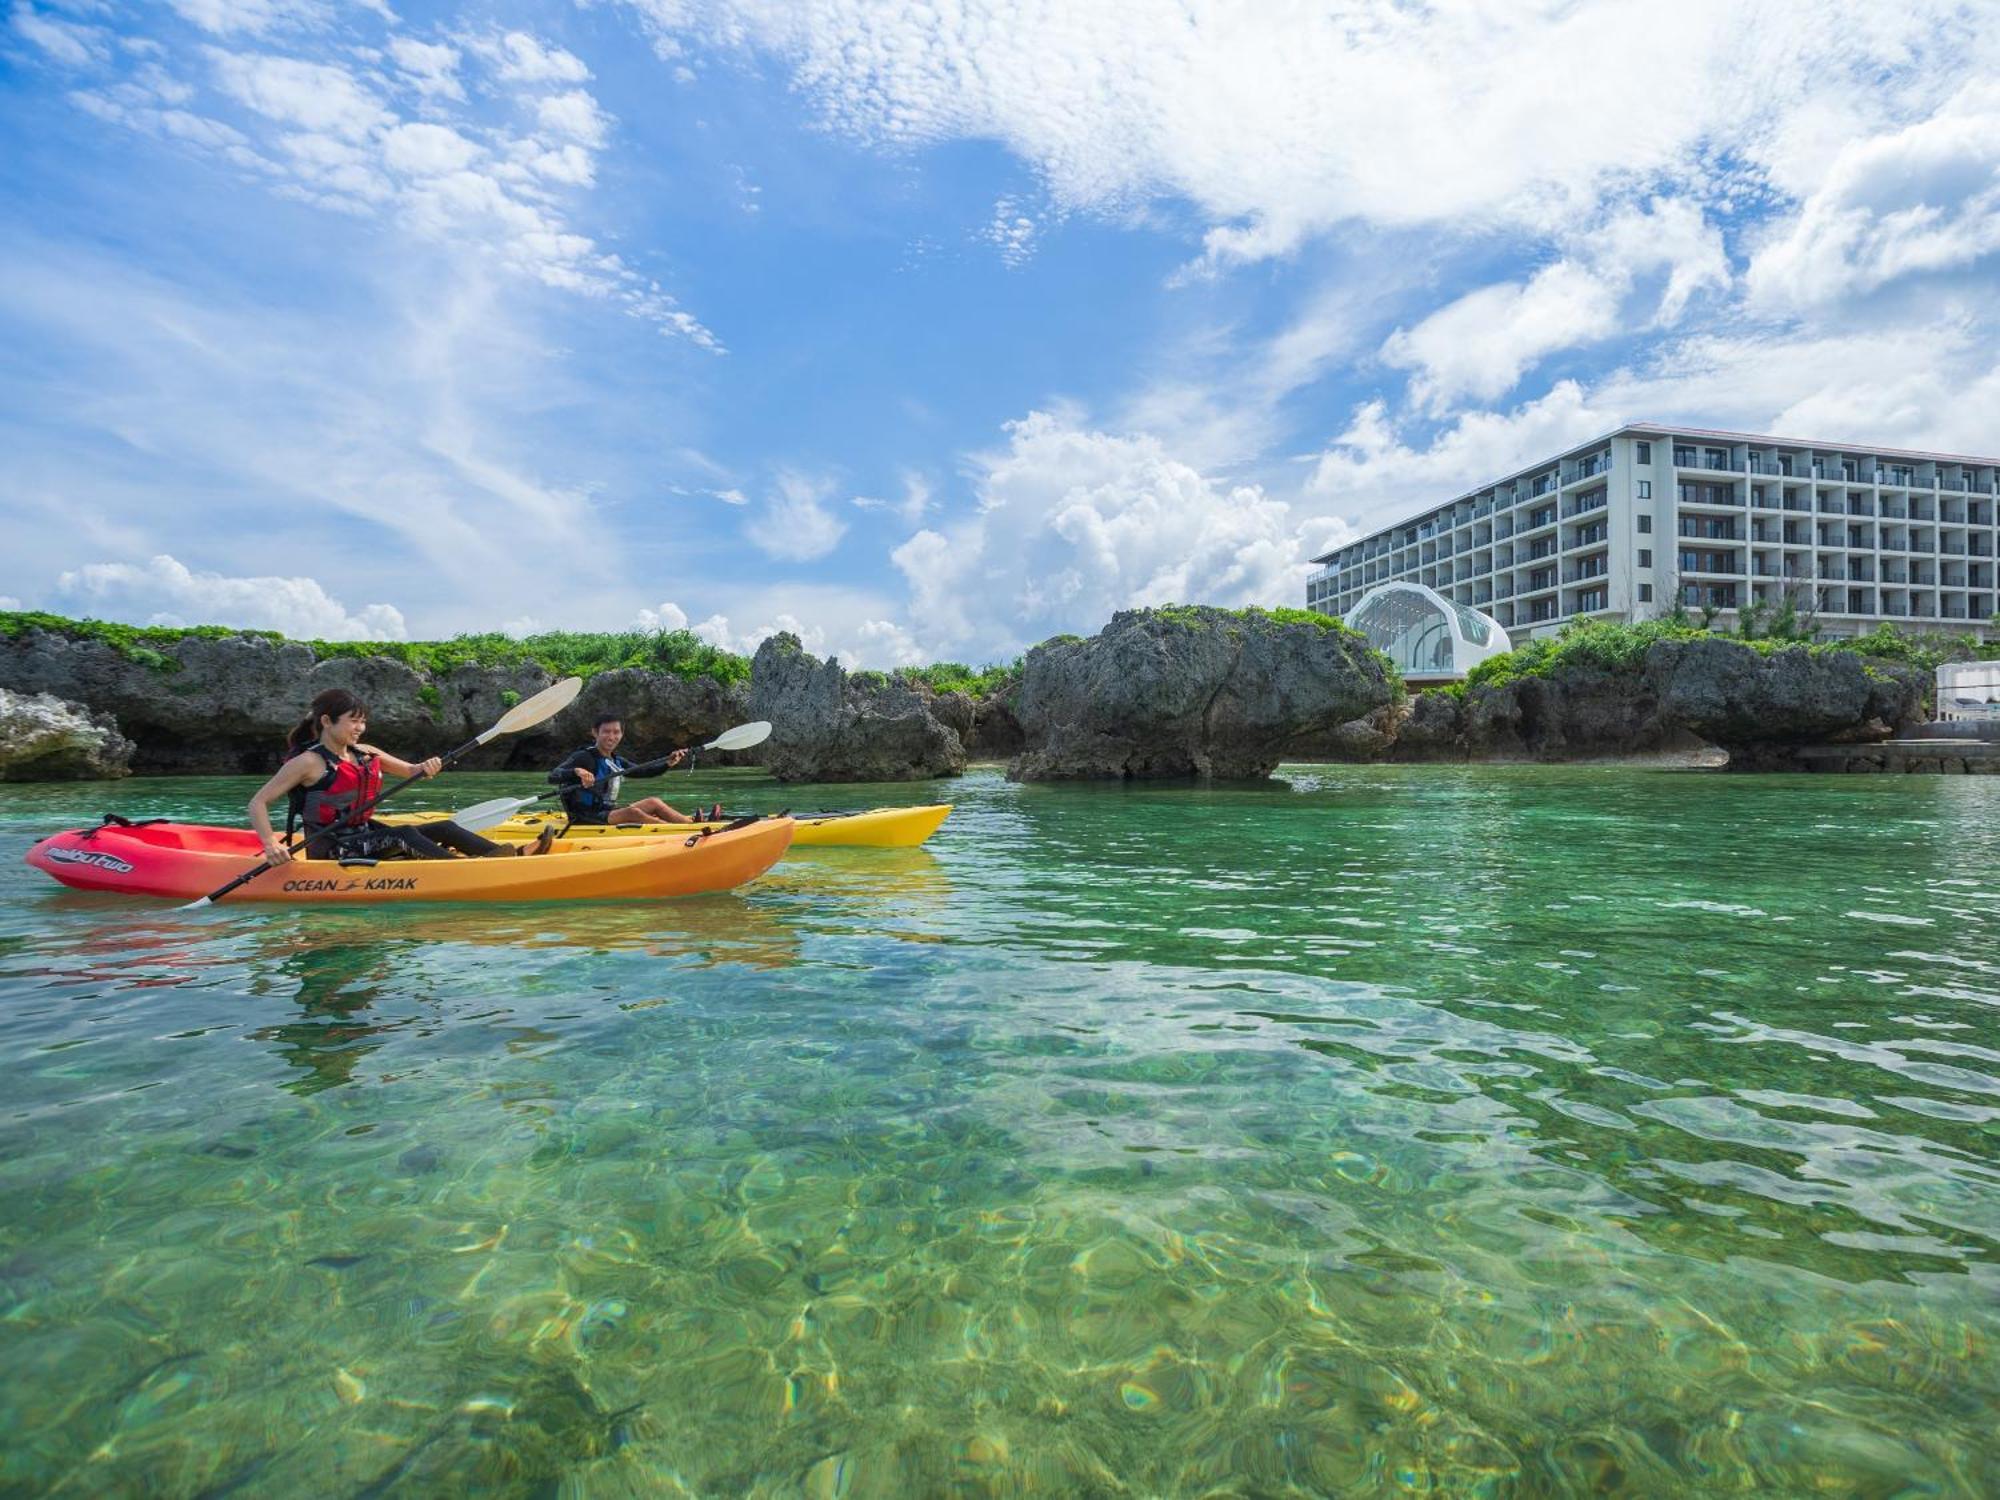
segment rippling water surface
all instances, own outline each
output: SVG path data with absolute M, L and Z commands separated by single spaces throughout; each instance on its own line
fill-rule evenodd
M 1014 788 L 989 772 L 885 794 L 959 805 L 924 851 L 802 850 L 744 893 L 649 906 L 209 911 L 62 893 L 17 862 L 30 837 L 111 809 L 237 819 L 249 783 L 220 780 L 0 789 L 0 1493 L 101 1495 L 764 1494 L 1804 1493 L 1863 1496 L 2000 1494 L 2000 1036 L 2000 780 L 1947 778 L 1757 778 L 1631 770 L 1291 768 L 1268 790 Z M 742 806 L 868 805 L 884 788 L 789 789 L 727 771 L 672 786 Z M 503 777 L 457 777 L 461 803 L 512 790 Z

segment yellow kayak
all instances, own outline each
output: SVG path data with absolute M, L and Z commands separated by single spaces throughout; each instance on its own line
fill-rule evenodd
M 935 804 L 910 807 L 886 807 L 848 813 L 792 814 L 795 830 L 792 846 L 914 847 L 923 843 L 943 824 L 953 805 Z M 668 837 L 725 826 L 718 823 L 698 824 L 660 824 L 570 825 L 563 842 L 571 847 L 594 842 Z M 482 831 L 486 837 L 503 843 L 533 839 L 546 822 L 561 827 L 564 816 L 559 812 L 525 814 Z M 416 815 L 435 819 L 440 814 Z

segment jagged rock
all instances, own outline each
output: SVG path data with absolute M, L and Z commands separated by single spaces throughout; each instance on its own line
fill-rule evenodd
M 1037 646 L 1027 656 L 1017 712 L 1028 743 L 1007 772 L 1015 780 L 1079 779 L 1256 778 L 1268 776 L 1291 745 L 1376 710 L 1397 696 L 1382 660 L 1358 634 L 1330 622 L 1283 622 L 1263 612 L 1192 607 L 1123 611 L 1090 640 L 1060 639 Z
M 967 743 L 968 754 L 983 759 L 1005 759 L 1021 752 L 1027 741 L 1014 705 L 1021 679 L 1017 674 L 1009 677 L 998 687 L 976 702 L 972 737 Z
M 1462 703 L 1454 694 L 1431 691 L 1414 694 L 1407 715 L 1398 724 L 1391 752 L 1395 759 L 1405 761 L 1464 760 L 1467 753 L 1461 730 Z
M 1643 670 L 1647 690 L 1657 698 L 1662 716 L 1730 752 L 1731 768 L 1751 769 L 1785 763 L 1799 746 L 1816 743 L 1857 743 L 1887 739 L 1900 726 L 1920 720 L 1930 675 L 1902 664 L 1869 660 L 1850 650 L 1817 651 L 1795 645 L 1766 653 L 1727 639 L 1660 640 L 1647 649 Z
M 286 736 L 318 692 L 344 686 L 370 705 L 369 739 L 407 757 L 454 749 L 490 726 L 509 705 L 548 686 L 552 675 L 538 668 L 459 666 L 432 679 L 387 656 L 319 659 L 307 645 L 255 636 L 183 637 L 149 660 L 131 657 L 106 642 L 31 629 L 0 639 L 0 685 L 22 692 L 48 692 L 112 716 L 135 743 L 133 766 L 141 772 L 260 773 L 275 768 Z M 499 737 L 458 763 L 466 769 L 544 769 L 588 738 L 591 719 L 601 707 L 626 713 L 628 741 L 643 754 L 697 742 L 748 717 L 746 689 L 634 668 L 597 673 L 565 714 L 527 733 Z
M 1563 760 L 1686 751 L 1720 745 L 1738 770 L 1789 766 L 1798 748 L 1814 744 L 1873 743 L 1920 717 L 1928 675 L 1899 664 L 1866 660 L 1857 653 L 1792 646 L 1766 652 L 1741 642 L 1712 638 L 1655 641 L 1634 665 L 1619 670 L 1585 662 L 1458 694 L 1420 693 L 1398 735 L 1392 757 L 1409 762 L 1444 758 Z
M 835 659 L 821 661 L 805 652 L 797 636 L 783 632 L 765 639 L 753 659 L 749 703 L 750 717 L 772 721 L 774 732 L 763 748 L 762 762 L 771 775 L 782 781 L 908 781 L 962 773 L 966 753 L 957 733 L 933 715 L 927 696 L 903 681 L 874 674 L 850 677 Z
M 924 700 L 934 718 L 957 734 L 969 759 L 1005 759 L 1023 749 L 1024 736 L 1010 704 L 1019 684 L 1018 673 L 1008 675 L 997 687 L 978 699 L 962 691 L 936 693 L 918 678 L 907 683 Z
M 975 726 L 976 710 L 972 697 L 961 690 L 943 693 L 925 695 L 928 710 L 936 719 L 957 734 L 962 745 L 969 747 Z
M 30 781 L 115 778 L 129 775 L 133 746 L 111 717 L 45 693 L 21 694 L 0 687 L 0 781 Z
M 1359 718 L 1337 725 L 1333 729 L 1303 736 L 1286 747 L 1286 760 L 1353 762 L 1369 762 L 1383 759 L 1394 749 L 1418 699 L 1382 705 Z
M 1662 712 L 1656 691 L 1643 674 L 1583 665 L 1494 687 L 1473 688 L 1465 694 L 1461 733 L 1469 758 L 1556 760 L 1634 755 L 1698 747 Z

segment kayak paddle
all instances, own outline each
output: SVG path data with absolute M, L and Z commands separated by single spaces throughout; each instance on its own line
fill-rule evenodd
M 468 831 L 479 832 L 498 825 L 536 802 L 561 795 L 564 787 L 527 796 L 496 798 L 450 815 L 450 820 Z M 706 744 L 688 749 L 709 750 L 735 750 L 751 748 L 769 737 L 773 729 L 769 721 L 755 721 L 728 729 Z M 621 775 L 628 776 L 646 773 L 664 767 L 670 755 L 632 768 Z
M 686 747 L 689 754 L 699 750 L 716 750 L 731 751 L 751 748 L 768 739 L 774 729 L 769 721 L 753 721 L 726 729 L 714 739 L 698 747 Z M 664 767 L 670 755 L 634 768 L 624 774 L 631 775 Z M 692 758 L 688 770 L 693 770 Z
M 561 680 L 510 708 L 497 722 L 476 737 L 443 757 L 440 773 L 470 751 L 501 735 L 530 728 L 554 716 L 573 702 L 582 689 L 582 678 L 572 676 Z M 421 773 L 402 779 L 381 792 L 373 801 L 357 806 L 339 822 L 308 837 L 297 849 L 301 852 L 343 828 L 358 826 L 386 799 L 424 777 Z M 212 892 L 181 908 L 188 910 L 209 906 L 273 866 L 267 861 L 262 861 Z

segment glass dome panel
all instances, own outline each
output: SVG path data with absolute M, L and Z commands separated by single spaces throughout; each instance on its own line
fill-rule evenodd
M 1438 603 L 1413 591 L 1394 590 L 1380 593 L 1357 608 L 1346 622 L 1364 633 L 1375 648 L 1386 653 L 1402 673 L 1431 674 L 1450 673 L 1456 670 L 1451 621 Z

